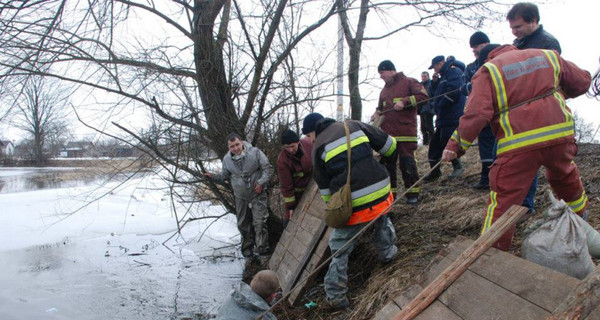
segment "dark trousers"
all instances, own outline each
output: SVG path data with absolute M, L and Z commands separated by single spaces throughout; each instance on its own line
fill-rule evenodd
M 434 132 L 430 142 L 428 153 L 428 160 L 432 168 L 434 166 L 441 160 L 443 151 L 456 128 L 456 126 L 450 126 L 446 127 L 437 127 Z
M 423 140 L 423 145 L 428 145 L 431 138 L 434 132 L 433 119 L 434 115 L 429 113 L 424 112 L 419 115 L 420 116 L 420 120 L 421 126 L 420 130 L 422 134 Z
M 388 158 L 382 157 L 381 162 L 386 168 L 390 176 L 390 182 L 392 191 L 396 190 L 398 185 L 397 178 L 398 161 L 405 188 L 408 188 L 416 182 L 419 178 L 416 162 L 414 155 L 414 153 L 417 147 L 417 143 L 413 142 L 397 142 L 397 151 L 395 156 Z M 407 192 L 406 196 L 409 198 L 418 196 L 420 190 L 418 186 L 415 186 Z

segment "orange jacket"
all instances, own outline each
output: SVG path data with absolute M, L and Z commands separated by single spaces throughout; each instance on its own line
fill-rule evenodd
M 406 77 L 402 72 L 398 72 L 394 77 L 394 82 L 385 85 L 380 94 L 377 110 L 384 112 L 384 118 L 380 128 L 393 137 L 399 142 L 417 142 L 417 104 L 422 101 L 427 99 L 427 93 L 422 84 L 413 78 Z M 393 110 L 393 105 L 399 101 L 403 101 L 405 108 L 400 111 Z
M 536 49 L 518 50 L 512 45 L 503 45 L 491 51 L 488 62 L 483 65 L 473 77 L 473 90 L 468 99 L 463 116 L 446 149 L 456 152 L 459 156 L 463 154 L 486 125 L 490 122 L 498 144 L 497 155 L 501 156 L 536 149 L 569 141 L 574 141 L 574 124 L 572 114 L 565 102 L 565 98 L 572 98 L 585 93 L 591 82 L 590 73 L 579 68 L 574 64 L 561 58 L 556 51 Z

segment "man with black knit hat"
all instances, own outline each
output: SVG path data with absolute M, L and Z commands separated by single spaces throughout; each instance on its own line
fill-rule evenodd
M 494 159 L 494 150 L 495 138 L 490 125 L 488 125 L 482 129 L 478 136 L 478 148 L 481 164 L 481 169 L 480 178 L 478 182 L 472 186 L 473 189 L 480 190 L 489 190 L 489 171 Z M 478 31 L 471 35 L 469 42 L 476 60 L 467 65 L 464 75 L 465 75 L 465 90 L 464 92 L 467 96 L 471 90 L 471 79 L 480 66 L 477 59 L 481 50 L 491 42 L 485 33 Z
M 389 60 L 384 60 L 378 65 L 379 77 L 386 83 L 380 94 L 378 105 L 372 119 L 378 116 L 384 118 L 381 122 L 381 129 L 396 140 L 398 153 L 392 158 L 382 158 L 381 162 L 389 172 L 392 191 L 397 192 L 397 173 L 398 161 L 405 188 L 411 187 L 419 178 L 414 152 L 417 148 L 417 107 L 428 98 L 426 90 L 418 80 L 406 76 L 401 72 L 397 72 L 393 63 Z M 407 204 L 417 204 L 420 188 L 416 186 L 407 191 Z
M 314 178 L 318 186 L 322 198 L 326 203 L 346 182 L 349 169 L 351 174 L 350 184 L 352 203 L 352 215 L 343 227 L 333 228 L 329 238 L 329 246 L 333 256 L 324 279 L 324 287 L 328 304 L 334 309 L 345 309 L 350 305 L 347 295 L 348 288 L 347 284 L 348 278 L 347 267 L 356 239 L 343 249 L 341 248 L 373 219 L 373 245 L 377 250 L 379 260 L 383 263 L 389 263 L 395 256 L 398 250 L 395 244 L 396 237 L 394 227 L 387 214 L 393 202 L 393 195 L 390 191 L 390 182 L 388 171 L 373 157 L 373 151 L 378 152 L 382 158 L 393 158 L 396 151 L 396 143 L 395 139 L 376 127 L 349 119 L 347 123 L 350 139 L 350 160 L 348 157 L 348 147 L 344 123 L 326 118 L 318 121 L 312 133 L 315 138 L 313 149 Z M 348 169 L 348 159 L 351 163 Z
M 285 129 L 281 136 L 281 144 L 283 148 L 278 157 L 277 164 L 277 171 L 280 183 L 281 194 L 284 199 L 285 210 L 283 218 L 284 229 L 292 217 L 297 204 L 301 198 L 312 177 L 312 162 L 311 158 L 312 142 L 309 137 L 299 138 L 297 133 L 289 129 Z

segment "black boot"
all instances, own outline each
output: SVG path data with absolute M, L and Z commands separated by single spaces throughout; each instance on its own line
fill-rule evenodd
M 423 181 L 428 182 L 432 182 L 436 180 L 441 177 L 442 173 L 440 167 L 438 166 L 433 170 L 428 173 L 423 179 Z M 438 163 L 436 162 L 430 162 L 430 166 L 433 167 Z
M 453 169 L 454 169 L 452 173 L 451 172 L 447 179 L 454 179 L 462 175 L 464 171 L 464 169 L 459 158 L 455 158 L 457 159 L 452 160 Z
M 489 190 L 490 186 L 489 185 L 489 176 L 490 166 L 491 166 L 493 162 L 489 162 L 485 161 L 487 162 L 482 162 L 482 167 L 481 174 L 479 182 L 473 185 L 472 186 L 473 189 L 478 190 Z

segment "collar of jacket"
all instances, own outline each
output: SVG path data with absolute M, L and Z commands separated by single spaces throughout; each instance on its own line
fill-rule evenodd
M 336 122 L 336 120 L 329 118 L 325 118 L 318 121 L 315 130 L 315 136 L 317 136 L 323 131 L 330 125 L 335 122 Z
M 502 54 L 509 51 L 518 50 L 517 47 L 516 47 L 512 45 L 502 45 L 496 48 L 491 51 L 490 52 L 488 56 L 488 60 L 485 61 L 489 61 Z
M 402 73 L 404 72 L 397 72 L 394 76 L 393 81 L 388 84 L 387 82 L 384 86 L 387 87 L 394 85 L 396 82 L 407 77 Z
M 526 44 L 530 39 L 538 37 L 542 32 L 543 34 L 543 25 L 542 26 L 541 23 L 535 31 L 519 40 L 520 39 L 515 39 L 514 44 L 517 48 L 526 45 Z

